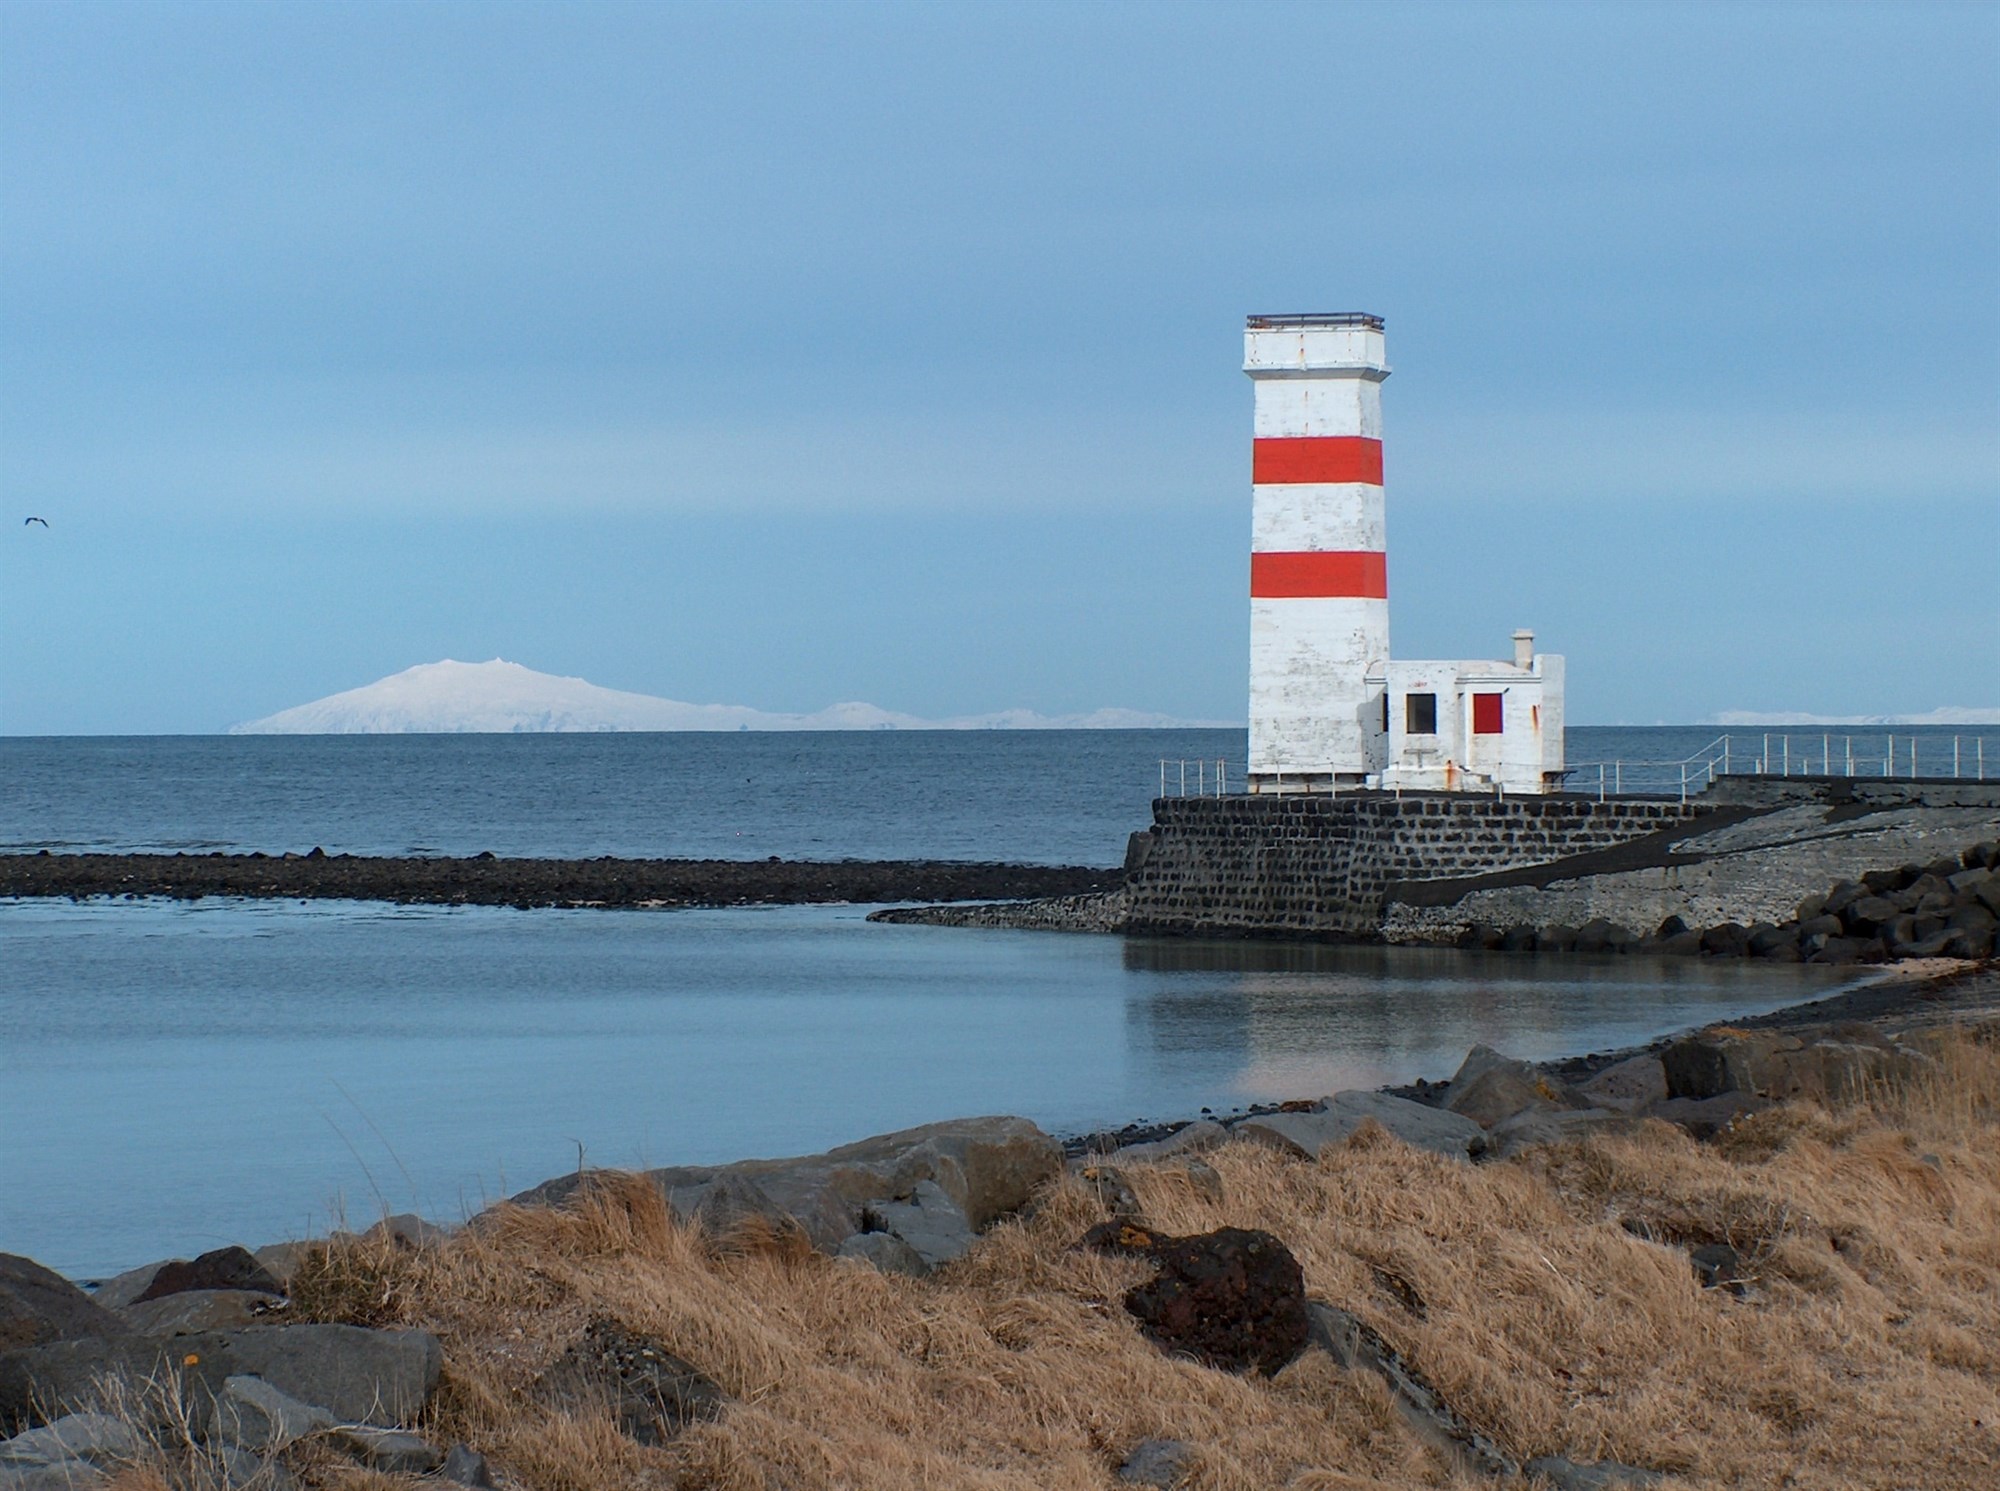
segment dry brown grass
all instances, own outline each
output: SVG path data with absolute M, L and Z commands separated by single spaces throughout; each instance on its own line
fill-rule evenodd
M 1963 1036 L 1940 1038 L 1930 1079 L 1837 1113 L 1795 1105 L 1758 1115 L 1718 1143 L 1701 1147 L 1663 1124 L 1474 1169 L 1407 1148 L 1374 1129 L 1309 1164 L 1241 1143 L 1212 1154 L 1227 1199 L 1205 1201 L 1169 1163 L 1129 1172 L 1150 1221 L 1171 1233 L 1261 1226 L 1290 1243 L 1313 1294 L 1354 1311 L 1397 1347 L 1465 1417 L 1519 1458 L 1555 1452 L 1670 1469 L 1693 1487 L 1978 1488 L 2000 1486 L 2000 1051 Z M 1140 1337 L 1118 1303 L 1144 1266 L 1072 1249 L 1103 1208 L 1081 1182 L 1066 1180 L 939 1277 L 919 1283 L 813 1255 L 782 1235 L 715 1243 L 676 1223 L 650 1185 L 632 1179 L 603 1185 L 575 1210 L 511 1210 L 431 1251 L 352 1241 L 317 1261 L 299 1289 L 302 1314 L 434 1328 L 446 1342 L 447 1375 L 430 1433 L 479 1445 L 519 1484 L 551 1491 L 668 1487 L 753 1491 L 781 1488 L 1104 1488 L 1135 1441 L 1164 1435 L 1199 1447 L 1190 1485 L 1204 1491 L 1464 1486 L 1402 1427 L 1383 1386 L 1311 1353 L 1270 1380 L 1244 1380 L 1164 1357 Z M 721 1420 L 693 1428 L 665 1450 L 636 1447 L 611 1422 L 538 1402 L 534 1380 L 600 1314 L 652 1335 L 714 1377 L 736 1400 Z M 1747 1299 L 1697 1287 L 1684 1247 L 1714 1240 L 1734 1244 L 1755 1280 Z M 310 1480 L 356 1491 L 400 1483 L 322 1468 Z

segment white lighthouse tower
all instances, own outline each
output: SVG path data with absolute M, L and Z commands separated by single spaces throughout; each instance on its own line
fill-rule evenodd
M 1562 790 L 1564 659 L 1534 652 L 1532 631 L 1515 632 L 1512 660 L 1410 662 L 1390 660 L 1380 384 L 1388 375 L 1383 320 L 1366 312 L 1251 316 L 1246 327 L 1244 367 L 1256 390 L 1254 411 L 1248 791 L 1255 794 L 1371 789 L 1537 793 Z
M 1251 791 L 1332 789 L 1363 785 L 1386 765 L 1385 675 L 1389 649 L 1380 384 L 1389 375 L 1382 318 L 1362 313 L 1250 316 L 1245 335 L 1245 370 L 1255 383 L 1248 786 Z

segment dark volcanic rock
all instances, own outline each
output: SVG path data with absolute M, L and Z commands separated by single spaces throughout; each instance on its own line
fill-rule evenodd
M 108 1378 L 120 1376 L 136 1381 L 178 1379 L 183 1396 L 203 1415 L 219 1399 L 230 1376 L 256 1376 L 297 1401 L 326 1409 L 337 1419 L 389 1427 L 409 1421 L 422 1411 L 437 1387 L 443 1363 L 438 1339 L 420 1330 L 370 1330 L 348 1325 L 299 1324 L 201 1332 L 165 1338 L 131 1336 L 62 1342 L 0 1353 L 0 1425 L 34 1422 L 49 1410 L 91 1406 Z
M 132 1301 L 137 1304 L 174 1294 L 197 1290 L 250 1290 L 275 1295 L 284 1293 L 283 1287 L 247 1249 L 231 1245 L 201 1255 L 191 1261 L 173 1260 L 160 1265 L 149 1284 Z
M 1227 1228 L 1188 1237 L 1158 1235 L 1127 1221 L 1111 1221 L 1092 1229 L 1083 1240 L 1083 1246 L 1142 1255 L 1157 1265 L 1157 1276 L 1127 1293 L 1124 1303 L 1147 1336 L 1163 1349 L 1226 1371 L 1274 1374 L 1306 1348 L 1309 1332 L 1302 1272 L 1295 1258 L 1278 1238 L 1258 1230 Z
M 1725 1288 L 1736 1294 L 1743 1293 L 1741 1259 L 1735 1249 L 1726 1243 L 1715 1243 L 1696 1247 L 1690 1252 L 1690 1262 L 1696 1276 L 1703 1288 Z
M 926 861 L 788 861 L 456 858 L 232 855 L 228 856 L 0 854 L 0 896 L 123 896 L 371 899 L 405 903 L 541 906 L 652 906 L 980 901 L 1077 895 L 1116 888 L 1124 878 L 1120 870 Z
M 632 1331 L 608 1318 L 597 1318 L 588 1324 L 583 1338 L 552 1366 L 541 1381 L 544 1391 L 564 1399 L 598 1399 L 607 1401 L 623 1432 L 640 1444 L 663 1445 L 689 1423 L 719 1417 L 729 1399 L 720 1386 L 697 1368 L 665 1349 L 661 1343 Z
M 0 1254 L 0 1350 L 37 1346 L 52 1342 L 119 1335 L 126 1327 L 66 1279 L 30 1259 L 18 1255 Z

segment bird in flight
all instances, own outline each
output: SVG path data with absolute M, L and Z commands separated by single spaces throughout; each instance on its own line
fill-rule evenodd
M 24 526 L 39 524 L 46 528 L 49 526 L 46 520 L 38 516 L 29 516 L 24 521 Z

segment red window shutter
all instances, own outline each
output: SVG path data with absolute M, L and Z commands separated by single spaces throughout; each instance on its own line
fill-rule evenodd
M 1473 731 L 1475 735 L 1493 735 L 1503 733 L 1503 695 L 1499 693 L 1475 693 L 1473 697 Z

